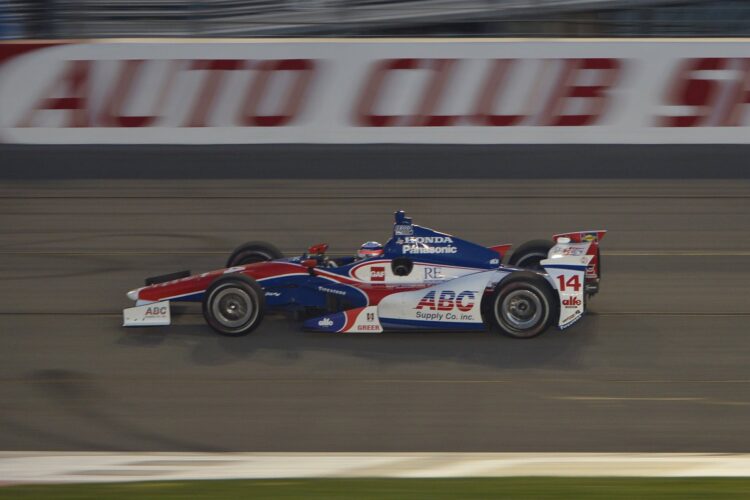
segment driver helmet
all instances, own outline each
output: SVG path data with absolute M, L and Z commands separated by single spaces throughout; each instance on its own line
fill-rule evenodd
M 379 243 L 375 241 L 369 241 L 363 244 L 362 244 L 357 253 L 357 257 L 360 259 L 364 259 L 381 256 L 384 253 L 383 246 Z

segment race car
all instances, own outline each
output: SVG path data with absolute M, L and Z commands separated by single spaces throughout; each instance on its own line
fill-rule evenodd
M 535 240 L 523 244 L 508 257 L 511 244 L 487 247 L 416 224 L 402 211 L 397 211 L 390 239 L 383 245 L 369 241 L 354 256 L 334 258 L 327 256 L 328 244 L 315 244 L 300 256 L 285 258 L 275 246 L 261 242 L 251 242 L 240 246 L 230 255 L 225 268 L 198 274 L 185 271 L 145 279 L 145 286 L 127 292 L 127 297 L 137 303 L 124 311 L 124 326 L 154 326 L 171 324 L 171 302 L 201 302 L 205 321 L 219 334 L 230 336 L 246 335 L 258 327 L 267 312 L 291 312 L 304 319 L 303 327 L 309 330 L 345 333 L 416 329 L 441 330 L 472 330 L 493 328 L 513 338 L 530 338 L 539 335 L 552 325 L 564 330 L 579 321 L 585 312 L 590 298 L 599 291 L 601 268 L 599 244 L 607 231 L 601 230 L 557 234 L 550 240 Z

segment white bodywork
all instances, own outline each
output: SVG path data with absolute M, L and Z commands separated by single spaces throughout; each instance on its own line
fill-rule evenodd
M 352 278 L 363 282 L 393 284 L 411 284 L 417 280 L 424 283 L 439 283 L 477 272 L 476 268 L 449 265 L 445 264 L 432 264 L 414 261 L 412 271 L 406 276 L 401 276 L 394 274 L 391 265 L 391 260 L 373 260 L 354 266 L 349 273 Z
M 541 261 L 541 265 L 545 268 L 549 276 L 549 280 L 558 291 L 560 303 L 560 314 L 558 324 L 559 329 L 567 328 L 580 319 L 585 311 L 585 280 L 586 270 L 593 257 L 587 254 L 591 245 L 589 242 L 573 243 L 566 237 L 558 237 L 555 246 L 551 248 L 548 254 L 548 259 Z
M 390 295 L 382 299 L 378 306 L 379 318 L 394 321 L 415 321 L 440 323 L 443 327 L 447 324 L 483 323 L 481 312 L 481 304 L 485 289 L 492 283 L 500 281 L 509 272 L 500 270 L 489 270 L 466 275 L 429 288 Z
M 379 319 L 377 306 L 367 306 L 356 310 L 346 312 L 347 320 L 351 315 L 353 318 L 353 322 L 348 321 L 341 333 L 350 333 L 354 332 L 359 333 L 381 333 L 383 329 Z
M 425 289 L 394 294 L 383 298 L 378 307 L 378 315 L 381 320 L 393 322 L 433 322 L 443 327 L 452 323 L 458 326 L 462 324 L 480 324 L 484 322 L 481 312 L 481 303 L 485 290 L 492 288 L 498 283 L 513 272 L 502 268 L 469 274 Z M 585 311 L 585 295 L 584 284 L 586 268 L 592 257 L 585 255 L 590 243 L 557 245 L 550 252 L 551 257 L 540 262 L 546 272 L 545 278 L 558 293 L 560 314 L 555 324 L 561 329 L 567 328 L 580 319 Z
M 558 292 L 560 312 L 557 325 L 561 329 L 567 328 L 580 319 L 585 311 L 585 289 L 584 284 L 586 268 L 592 257 L 587 255 L 573 256 L 556 257 L 542 260 L 541 264 L 548 273 L 548 279 Z
M 170 301 L 161 301 L 124 309 L 123 312 L 123 326 L 169 326 L 171 322 Z

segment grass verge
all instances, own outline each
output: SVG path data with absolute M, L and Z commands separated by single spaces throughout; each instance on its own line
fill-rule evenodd
M 0 487 L 0 499 L 68 500 L 107 499 L 210 499 L 214 500 L 250 498 L 257 499 L 364 499 L 394 498 L 399 499 L 487 499 L 491 498 L 534 499 L 634 499 L 750 499 L 750 478 L 523 478 L 380 479 L 291 479 L 267 480 L 181 481 L 91 484 L 37 485 L 20 485 Z

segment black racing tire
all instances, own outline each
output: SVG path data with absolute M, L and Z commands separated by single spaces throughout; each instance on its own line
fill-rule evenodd
M 543 333 L 558 316 L 559 307 L 557 303 L 556 295 L 551 286 L 543 277 L 531 272 L 517 272 L 507 277 L 497 285 L 485 310 L 491 325 L 505 335 L 517 339 L 527 339 L 535 337 Z
M 546 259 L 550 250 L 555 244 L 552 240 L 532 240 L 524 243 L 514 250 L 508 261 L 509 266 L 527 269 L 538 270 L 543 270 L 539 261 Z
M 600 280 L 601 279 L 602 273 L 602 263 L 600 250 L 597 246 L 596 252 L 597 270 L 597 276 Z
M 203 302 L 203 314 L 206 321 L 216 332 L 222 335 L 234 337 L 247 335 L 261 323 L 264 315 L 265 303 L 265 296 L 263 290 L 254 279 L 240 274 L 229 274 L 216 279 L 205 292 Z
M 602 265 L 600 249 L 598 247 L 596 250 L 596 258 L 595 256 L 597 262 L 596 267 L 597 273 L 595 278 L 585 278 L 584 308 L 585 311 L 588 300 L 598 293 L 599 288 L 601 280 L 602 272 Z
M 266 242 L 249 242 L 241 245 L 234 250 L 228 259 L 225 267 L 229 268 L 231 267 L 259 262 L 274 260 L 283 258 L 282 252 L 275 246 Z

